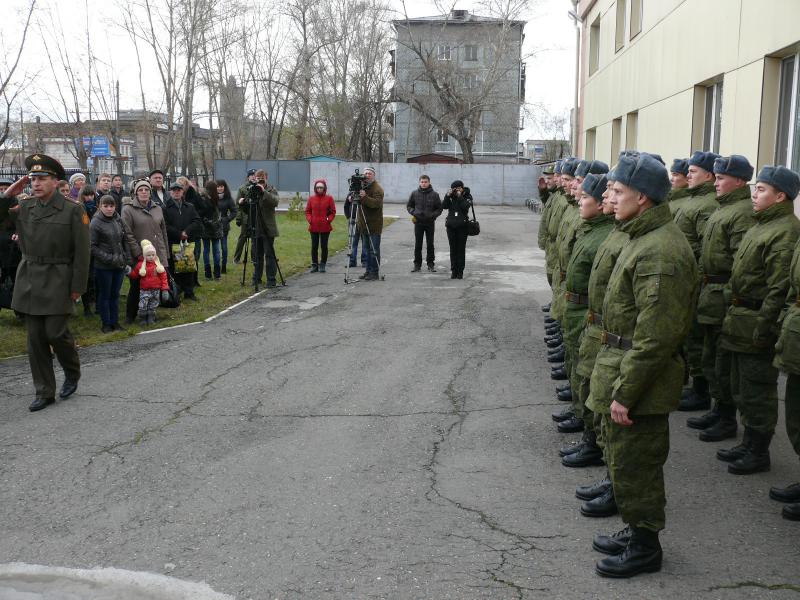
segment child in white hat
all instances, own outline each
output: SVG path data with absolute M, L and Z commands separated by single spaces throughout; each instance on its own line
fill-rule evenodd
M 141 243 L 142 255 L 137 265 L 130 273 L 131 279 L 140 279 L 140 289 L 138 309 L 138 315 L 142 325 L 149 325 L 156 322 L 155 310 L 159 306 L 162 295 L 168 294 L 169 282 L 165 269 L 159 259 L 154 246 L 149 240 L 143 239 Z

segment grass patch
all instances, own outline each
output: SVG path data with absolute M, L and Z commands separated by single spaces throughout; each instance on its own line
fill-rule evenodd
M 154 329 L 201 321 L 246 298 L 253 293 L 250 280 L 253 269 L 252 263 L 247 265 L 246 286 L 241 286 L 242 264 L 234 265 L 232 261 L 240 229 L 232 222 L 228 242 L 229 251 L 227 273 L 218 281 L 204 279 L 201 266 L 200 281 L 201 287 L 195 289 L 199 302 L 183 302 L 177 309 L 158 308 L 157 313 L 158 321 L 154 326 L 142 327 L 138 323 L 127 326 L 127 331 L 104 334 L 100 331 L 101 323 L 99 316 L 83 318 L 81 306 L 76 307 L 76 313 L 70 320 L 69 328 L 81 347 L 123 339 L 148 329 Z M 284 277 L 288 278 L 306 270 L 310 264 L 310 240 L 305 219 L 291 220 L 286 213 L 277 213 L 280 235 L 274 244 Z M 1 310 L 0 315 L 0 340 L 0 359 L 26 354 L 26 334 L 24 323 L 15 317 L 13 311 Z M 347 247 L 347 224 L 344 216 L 337 216 L 329 241 L 329 253 L 332 255 Z M 121 322 L 124 320 L 128 282 L 127 277 L 121 292 L 120 308 Z M 389 224 L 395 219 L 385 219 L 385 225 Z

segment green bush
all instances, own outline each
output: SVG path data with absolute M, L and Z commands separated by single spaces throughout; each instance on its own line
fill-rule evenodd
M 288 208 L 288 218 L 293 221 L 304 219 L 305 209 L 305 202 L 298 191 L 290 201 Z

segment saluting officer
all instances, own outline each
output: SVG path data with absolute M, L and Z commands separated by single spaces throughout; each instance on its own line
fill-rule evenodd
M 89 218 L 81 205 L 65 199 L 57 190 L 57 182 L 65 177 L 64 169 L 58 161 L 43 154 L 33 154 L 24 160 L 30 174 L 14 183 L 0 200 L 0 221 L 9 214 L 16 224 L 22 256 L 17 272 L 12 308 L 25 315 L 28 352 L 36 396 L 29 408 L 32 412 L 40 410 L 55 402 L 56 385 L 51 352 L 51 346 L 66 376 L 59 395 L 63 400 L 75 392 L 81 375 L 79 358 L 74 339 L 68 328 L 68 320 L 73 311 L 74 301 L 86 291 L 89 272 L 90 245 L 89 238 Z M 33 197 L 12 208 L 13 199 L 30 181 Z
M 670 187 L 666 168 L 650 155 L 642 154 L 637 157 L 623 156 L 615 169 L 613 192 L 616 203 L 616 218 L 630 238 L 616 262 L 608 284 L 602 310 L 603 322 L 602 343 L 591 378 L 589 408 L 602 414 L 605 451 L 616 502 L 626 528 L 612 536 L 596 536 L 593 546 L 596 550 L 612 555 L 596 563 L 597 574 L 612 577 L 628 577 L 661 569 L 662 552 L 657 533 L 665 526 L 665 498 L 663 469 L 669 450 L 669 413 L 677 408 L 684 369 L 680 346 L 689 329 L 693 312 L 685 299 L 693 297 L 698 280 L 696 260 L 684 236 L 672 221 L 669 207 L 664 202 Z

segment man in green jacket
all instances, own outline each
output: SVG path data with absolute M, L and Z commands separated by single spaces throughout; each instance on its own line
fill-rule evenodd
M 65 179 L 63 166 L 56 160 L 43 154 L 33 154 L 24 160 L 29 174 L 11 185 L 0 199 L 0 221 L 8 217 L 15 222 L 22 258 L 18 266 L 11 308 L 25 316 L 29 360 L 35 391 L 35 399 L 29 407 L 29 411 L 38 411 L 55 402 L 56 384 L 53 366 L 53 353 L 64 370 L 65 378 L 59 396 L 64 400 L 76 391 L 81 374 L 79 358 L 74 339 L 68 328 L 75 301 L 86 291 L 89 273 L 90 244 L 89 219 L 82 205 L 66 199 L 57 192 L 58 181 Z M 33 197 L 14 206 L 16 197 L 30 181 Z
M 700 258 L 701 288 L 697 308 L 697 320 L 704 332 L 704 343 L 702 357 L 703 371 L 715 403 L 711 411 L 702 416 L 688 418 L 687 426 L 700 430 L 699 439 L 703 441 L 718 441 L 737 436 L 736 406 L 730 392 L 730 386 L 726 381 L 721 387 L 717 370 L 717 350 L 721 328 L 727 307 L 724 297 L 724 289 L 730 279 L 733 260 L 744 235 L 754 224 L 748 181 L 752 178 L 754 170 L 747 159 L 739 154 L 717 159 L 714 164 L 715 186 L 719 208 L 711 214 L 705 226 Z
M 698 278 L 696 261 L 686 240 L 672 220 L 665 199 L 671 187 L 666 168 L 650 155 L 642 154 L 637 158 L 624 156 L 615 168 L 613 192 L 616 200 L 616 218 L 631 239 L 619 256 L 608 283 L 602 311 L 603 323 L 602 346 L 597 356 L 590 383 L 589 409 L 601 414 L 605 443 L 605 458 L 609 468 L 617 505 L 626 528 L 612 536 L 597 536 L 592 544 L 595 549 L 611 555 L 597 562 L 596 571 L 602 576 L 627 577 L 660 570 L 663 555 L 657 534 L 665 525 L 663 466 L 669 453 L 669 413 L 677 408 L 684 368 L 680 347 L 691 324 L 692 310 L 685 300 L 694 296 Z
M 682 201 L 674 212 L 674 220 L 687 239 L 697 260 L 700 258 L 701 244 L 706 222 L 719 205 L 716 199 L 713 169 L 714 161 L 720 156 L 712 152 L 701 152 L 697 151 L 688 161 L 688 197 Z M 688 374 L 692 379 L 692 386 L 683 390 L 679 411 L 690 411 L 708 409 L 711 403 L 708 382 L 703 373 L 702 358 L 704 339 L 704 331 L 695 318 L 684 345 L 684 351 L 688 368 Z
M 688 182 L 687 178 L 688 174 L 688 159 L 675 158 L 670 169 L 671 189 L 667 197 L 668 204 L 674 219 L 675 213 L 685 202 L 689 195 Z
M 558 423 L 558 431 L 568 432 L 585 428 L 582 451 L 563 457 L 562 462 L 567 467 L 584 467 L 603 464 L 602 453 L 597 445 L 592 412 L 584 406 L 586 398 L 580 395 L 580 377 L 578 373 L 580 340 L 584 331 L 588 307 L 588 287 L 594 259 L 599 247 L 614 227 L 614 217 L 603 213 L 602 204 L 607 181 L 604 174 L 588 173 L 583 180 L 579 204 L 581 222 L 575 244 L 566 271 L 565 285 L 564 338 L 568 357 L 570 385 L 573 392 L 572 404 L 573 416 Z
M 376 173 L 373 167 L 369 166 L 364 169 L 366 187 L 359 192 L 360 200 L 360 209 L 358 213 L 357 227 L 362 239 L 363 248 L 367 249 L 368 258 L 365 273 L 359 278 L 368 281 L 379 280 L 380 258 L 380 247 L 383 223 L 383 205 L 384 191 L 375 178 Z
M 752 202 L 756 223 L 745 235 L 734 258 L 728 290 L 730 301 L 722 326 L 720 341 L 720 381 L 722 385 L 726 374 L 730 372 L 730 392 L 735 399 L 745 427 L 743 442 L 731 450 L 719 450 L 716 457 L 729 463 L 728 471 L 733 474 L 750 474 L 770 469 L 769 447 L 777 421 L 778 401 L 777 389 L 778 371 L 773 365 L 774 347 L 779 335 L 778 319 L 787 297 L 790 265 L 794 248 L 800 233 L 800 222 L 794 214 L 793 200 L 800 190 L 800 175 L 782 166 L 765 166 L 759 173 L 752 194 Z
M 255 234 L 253 241 L 252 256 L 254 265 L 253 284 L 256 290 L 260 284 L 262 274 L 266 261 L 266 284 L 267 288 L 276 287 L 277 283 L 276 278 L 278 266 L 274 246 L 274 241 L 279 234 L 275 216 L 275 210 L 280 202 L 277 190 L 268 183 L 268 175 L 265 170 L 260 169 L 255 172 L 256 184 L 261 190 L 261 196 L 258 200 L 258 222 L 254 224 Z

